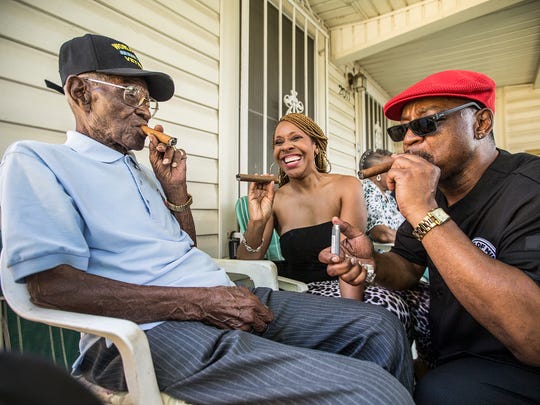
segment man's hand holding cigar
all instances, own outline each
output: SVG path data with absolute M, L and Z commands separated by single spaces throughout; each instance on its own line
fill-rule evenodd
M 390 169 L 387 173 L 386 179 L 389 190 L 394 191 L 396 200 L 400 211 L 407 221 L 415 226 L 421 221 L 425 213 L 437 207 L 435 196 L 440 175 L 440 169 L 431 163 L 423 157 L 409 153 L 406 153 L 393 156 L 394 160 Z
M 149 141 L 149 158 L 153 169 L 156 176 L 162 185 L 169 208 L 175 206 L 184 209 L 175 211 L 175 216 L 182 215 L 181 222 L 182 226 L 190 235 L 194 242 L 196 241 L 195 229 L 191 213 L 187 210 L 193 201 L 191 195 L 188 193 L 186 176 L 187 172 L 187 154 L 183 149 L 179 149 L 164 142 L 155 133 L 164 135 L 162 125 L 156 125 L 152 131 L 148 131 Z

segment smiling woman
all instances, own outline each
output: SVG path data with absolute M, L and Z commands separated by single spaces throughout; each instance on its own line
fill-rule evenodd
M 246 259 L 259 259 L 265 256 L 274 227 L 281 237 L 280 243 L 286 260 L 280 265 L 279 274 L 309 283 L 309 293 L 321 295 L 342 296 L 360 299 L 362 295 L 362 289 L 340 282 L 326 273 L 326 266 L 318 261 L 318 252 L 330 245 L 332 216 L 340 216 L 364 229 L 366 218 L 361 183 L 355 177 L 338 174 L 330 174 L 330 165 L 326 152 L 328 139 L 320 127 L 306 115 L 293 113 L 282 117 L 275 129 L 273 140 L 273 157 L 279 168 L 279 188 L 275 192 L 273 183 L 252 182 L 249 187 L 248 203 L 250 220 L 245 233 L 245 238 L 238 251 L 238 257 Z

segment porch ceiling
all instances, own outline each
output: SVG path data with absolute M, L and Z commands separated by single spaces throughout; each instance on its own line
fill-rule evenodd
M 481 71 L 492 77 L 499 87 L 533 83 L 535 88 L 540 88 L 540 0 L 360 0 L 307 0 L 313 12 L 323 20 L 330 33 L 331 59 L 335 64 L 353 66 L 357 64 L 391 96 L 395 95 L 411 84 L 436 71 L 451 69 L 461 69 Z

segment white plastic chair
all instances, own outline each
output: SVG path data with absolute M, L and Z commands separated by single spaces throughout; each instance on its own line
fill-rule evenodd
M 38 307 L 31 302 L 26 284 L 15 282 L 11 271 L 2 266 L 0 269 L 1 285 L 5 299 L 15 313 L 28 320 L 87 333 L 107 338 L 113 342 L 119 350 L 122 360 L 131 403 L 138 405 L 143 405 L 169 403 L 170 398 L 164 394 L 160 394 L 155 375 L 149 347 L 145 333 L 133 322 L 123 319 L 92 315 Z M 278 290 L 277 270 L 275 264 L 270 261 L 215 259 L 218 265 L 228 272 L 244 274 L 250 277 L 256 287 L 267 287 Z M 291 280 L 290 288 L 307 289 L 306 284 Z M 174 403 L 184 403 L 175 400 Z
M 300 281 L 277 275 L 277 269 L 275 263 L 265 260 L 249 260 L 227 259 L 214 259 L 220 267 L 224 268 L 229 273 L 238 273 L 246 275 L 252 280 L 255 286 L 263 286 L 271 288 L 274 290 L 283 290 L 297 292 L 305 292 L 309 289 L 306 284 Z

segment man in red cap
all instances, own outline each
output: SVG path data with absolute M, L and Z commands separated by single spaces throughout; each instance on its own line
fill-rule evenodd
M 375 283 L 397 290 L 412 288 L 428 267 L 430 277 L 430 326 L 436 366 L 417 382 L 414 401 L 421 404 L 508 403 L 540 403 L 540 286 L 540 158 L 525 153 L 511 154 L 496 147 L 493 135 L 495 84 L 489 77 L 476 72 L 451 70 L 433 74 L 394 97 L 385 106 L 386 117 L 402 123 L 387 130 L 393 141 L 403 141 L 404 153 L 393 156 L 394 162 L 386 177 L 389 188 L 395 190 L 397 202 L 406 220 L 398 230 L 394 248 L 386 254 L 377 253 L 364 233 L 335 218 L 347 238 L 342 244 L 344 256 L 338 257 L 325 250 L 320 253 L 321 261 L 328 263 L 328 272 L 354 284 L 364 283 L 367 275 L 366 264 L 373 265 Z

